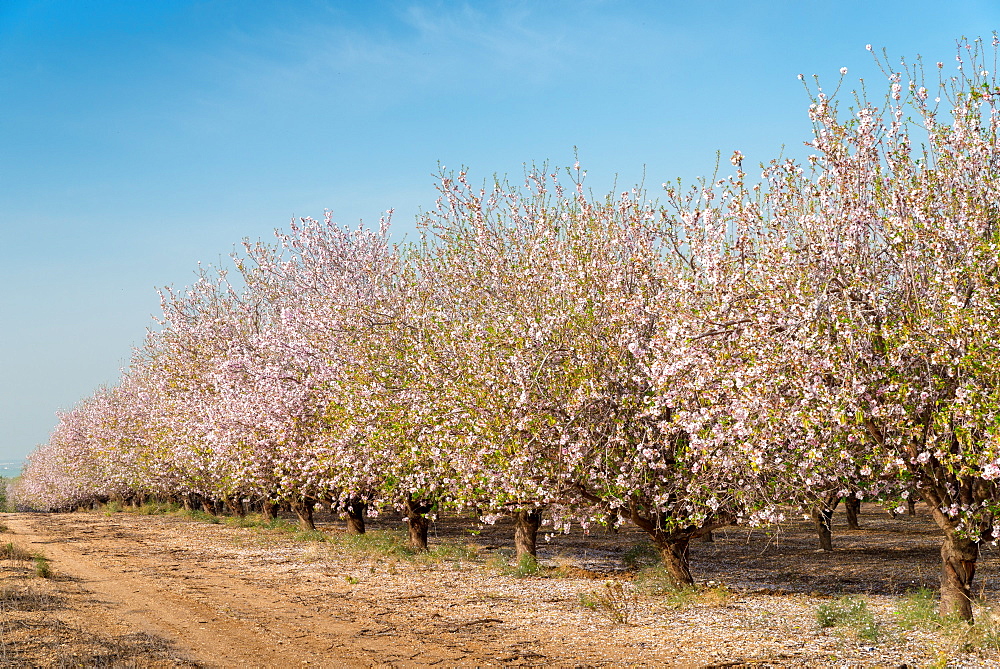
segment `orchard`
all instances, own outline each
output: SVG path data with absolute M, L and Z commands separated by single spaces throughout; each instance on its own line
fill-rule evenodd
M 229 271 L 205 271 L 188 290 L 162 292 L 163 316 L 115 387 L 101 390 L 62 416 L 49 441 L 34 453 L 11 495 L 23 509 L 63 510 L 111 498 L 157 497 L 234 513 L 292 511 L 307 530 L 317 503 L 345 513 L 353 532 L 363 532 L 366 515 L 398 511 L 407 518 L 412 547 L 427 549 L 429 516 L 452 513 L 514 518 L 518 556 L 535 555 L 538 529 L 632 523 L 649 536 L 677 584 L 690 584 L 689 543 L 726 524 L 767 525 L 792 514 L 812 514 L 828 545 L 829 514 L 840 499 L 877 501 L 891 508 L 919 496 L 942 532 L 941 612 L 971 620 L 971 592 L 980 546 L 1000 539 L 1000 430 L 1000 94 L 990 50 L 977 40 L 959 42 L 957 76 L 942 63 L 876 61 L 887 79 L 884 97 L 846 96 L 807 84 L 813 133 L 804 160 L 777 159 L 751 175 L 737 150 L 730 173 L 654 198 L 640 188 L 594 196 L 579 165 L 563 170 L 533 165 L 517 185 L 501 179 L 474 186 L 465 171 L 440 174 L 437 205 L 419 219 L 417 239 L 394 245 L 388 215 L 376 229 L 347 229 L 325 220 L 297 219 L 272 242 L 245 243 Z

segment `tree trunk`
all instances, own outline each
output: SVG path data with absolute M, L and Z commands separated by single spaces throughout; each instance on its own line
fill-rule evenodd
M 714 543 L 714 538 L 713 531 L 710 529 L 705 531 L 700 535 L 698 536 L 698 540 L 704 543 Z
M 907 503 L 908 515 L 912 516 L 916 515 L 915 507 L 916 503 L 916 496 L 912 494 L 907 498 Z
M 973 620 L 971 587 L 979 554 L 979 544 L 969 539 L 947 534 L 941 547 L 942 563 L 940 613 L 943 617 L 954 617 L 969 621 Z
M 367 507 L 366 503 L 357 499 L 353 499 L 346 502 L 345 509 L 347 516 L 347 530 L 348 534 L 365 534 L 366 531 L 364 518 Z
M 242 518 L 246 516 L 246 511 L 241 500 L 240 499 L 227 496 L 224 501 L 230 512 L 234 516 Z
M 280 511 L 280 504 L 266 500 L 261 503 L 261 510 L 265 520 L 269 522 L 276 520 Z
M 690 570 L 689 551 L 690 536 L 682 537 L 667 537 L 656 540 L 657 545 L 660 550 L 663 563 L 674 582 L 674 585 L 680 587 L 693 585 L 694 581 Z
M 820 545 L 820 549 L 824 551 L 833 551 L 831 524 L 833 509 L 824 507 L 815 507 L 812 512 L 814 523 L 818 533 Z
M 519 562 L 525 555 L 529 555 L 533 558 L 537 557 L 537 533 L 541 524 L 542 516 L 541 508 L 531 510 L 520 510 L 513 514 L 515 525 L 515 541 L 516 557 Z
M 608 513 L 606 522 L 609 533 L 614 534 L 618 534 L 618 526 L 619 512 L 615 510 Z
M 853 495 L 849 495 L 844 499 L 847 522 L 850 529 L 855 530 L 859 530 L 860 528 L 858 516 L 859 516 L 861 507 L 861 500 Z
M 409 498 L 406 503 L 406 511 L 409 530 L 409 544 L 410 548 L 416 551 L 423 552 L 428 550 L 427 538 L 429 526 L 429 522 L 425 514 L 430 510 L 431 505 L 416 502 Z
M 300 531 L 315 531 L 316 529 L 313 518 L 313 511 L 315 504 L 314 500 L 304 499 L 296 499 L 290 502 L 292 510 L 298 519 L 298 523 Z

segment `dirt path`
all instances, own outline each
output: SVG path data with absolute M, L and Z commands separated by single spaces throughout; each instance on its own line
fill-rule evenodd
M 6 529 L 0 540 L 49 557 L 54 579 L 30 577 L 30 563 L 0 559 L 0 666 L 222 667 L 517 666 L 823 666 L 919 666 L 946 656 L 977 666 L 996 666 L 996 653 L 965 655 L 948 639 L 895 625 L 900 594 L 935 572 L 938 539 L 927 518 L 889 518 L 874 511 L 863 518 L 866 531 L 837 534 L 835 553 L 818 554 L 808 525 L 786 527 L 778 540 L 771 533 L 719 532 L 715 543 L 695 547 L 695 565 L 700 578 L 719 580 L 731 586 L 686 600 L 651 589 L 617 570 L 642 538 L 636 533 L 556 536 L 539 551 L 547 565 L 560 565 L 558 578 L 517 578 L 496 563 L 510 529 L 442 523 L 435 542 L 453 552 L 412 558 L 394 552 L 386 542 L 401 535 L 398 519 L 379 519 L 363 543 L 303 541 L 286 531 L 196 522 L 178 515 L 146 516 L 130 513 L 0 514 Z M 878 641 L 859 637 L 854 629 L 817 627 L 816 611 L 845 592 L 864 598 L 880 630 Z M 610 582 L 627 584 L 614 606 L 628 616 L 625 625 L 605 606 L 595 604 Z M 983 591 L 996 602 L 993 552 L 983 559 Z M 332 519 L 320 525 L 331 537 L 344 531 Z
M 375 662 L 420 661 L 427 664 L 462 662 L 470 653 L 395 629 L 390 639 L 353 620 L 354 616 L 319 615 L 299 591 L 276 588 L 232 567 L 225 558 L 216 561 L 196 555 L 178 544 L 177 530 L 198 529 L 190 524 L 164 523 L 164 519 L 92 514 L 52 515 L 9 514 L 4 519 L 19 545 L 32 551 L 42 551 L 51 561 L 53 571 L 94 594 L 85 610 L 70 615 L 78 627 L 98 633 L 144 633 L 164 640 L 190 662 L 204 666 L 370 666 Z M 336 599 L 337 591 L 327 593 L 328 599 Z

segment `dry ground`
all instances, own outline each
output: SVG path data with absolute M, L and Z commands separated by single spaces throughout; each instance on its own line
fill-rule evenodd
M 301 537 L 290 531 L 193 520 L 183 515 L 141 515 L 134 513 L 0 514 L 0 543 L 47 556 L 52 578 L 37 577 L 35 562 L 15 557 L 0 558 L 0 666 L 228 667 L 357 666 L 930 666 L 999 666 L 988 609 L 977 609 L 988 638 L 971 643 L 930 623 L 914 629 L 901 628 L 897 614 L 907 590 L 937 584 L 939 536 L 924 513 L 893 519 L 876 506 L 865 506 L 861 531 L 847 531 L 839 513 L 835 520 L 835 552 L 821 553 L 808 523 L 789 523 L 779 531 L 733 529 L 716 533 L 716 542 L 693 545 L 694 570 L 698 581 L 724 583 L 682 596 L 663 590 L 653 574 L 635 575 L 648 553 L 638 532 L 555 535 L 539 549 L 542 573 L 521 578 L 506 561 L 513 528 L 503 524 L 482 528 L 471 520 L 445 519 L 432 528 L 431 545 L 444 546 L 426 557 L 412 557 L 397 549 L 405 527 L 393 516 L 371 523 L 368 540 L 347 541 L 341 520 L 318 516 L 324 536 Z M 819 628 L 816 611 L 843 608 L 845 593 L 866 604 L 869 621 Z M 1000 602 L 997 550 L 986 549 L 980 567 L 977 591 L 988 602 Z

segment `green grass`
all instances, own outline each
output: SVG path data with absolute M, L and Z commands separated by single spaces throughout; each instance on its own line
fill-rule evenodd
M 660 563 L 640 570 L 635 577 L 635 584 L 638 589 L 645 594 L 653 596 L 676 596 L 680 593 L 690 590 L 694 592 L 698 589 L 694 586 L 677 585 L 676 580 L 666 567 Z
M 943 645 L 942 651 L 945 658 L 960 653 L 1000 653 L 1000 619 L 991 609 L 983 608 L 978 611 L 974 622 L 965 621 L 956 617 L 943 617 L 939 614 L 937 597 L 935 591 L 925 588 L 910 591 L 897 605 L 896 616 L 897 624 L 905 630 L 920 629 L 937 633 Z
M 644 542 L 632 546 L 625 551 L 622 556 L 622 560 L 626 568 L 631 571 L 635 571 L 659 565 L 661 561 L 661 554 L 651 542 Z
M 11 542 L 3 544 L 0 544 L 0 560 L 7 560 L 15 564 L 25 568 L 31 565 L 31 569 L 35 576 L 42 578 L 50 578 L 53 576 L 49 559 L 39 552 L 31 552 Z
M 408 539 L 405 532 L 397 530 L 370 530 L 363 534 L 345 534 L 336 536 L 331 540 L 336 546 L 351 552 L 371 557 L 383 557 L 412 558 L 418 553 L 408 546 Z
M 682 610 L 696 605 L 707 606 L 720 606 L 725 604 L 732 598 L 732 594 L 725 585 L 712 581 L 703 585 L 677 585 L 674 578 L 663 565 L 658 564 L 638 571 L 633 581 L 636 591 L 645 595 L 657 598 L 659 604 L 669 609 Z
M 488 566 L 498 571 L 501 575 L 522 578 L 540 576 L 549 576 L 551 570 L 541 565 L 533 555 L 525 554 L 515 561 L 513 553 L 510 549 L 503 549 L 496 552 L 487 563 Z
M 53 574 L 50 563 L 50 560 L 42 554 L 38 553 L 38 554 L 33 555 L 32 559 L 34 567 L 34 572 L 36 576 L 45 579 L 52 578 Z
M 196 521 L 217 524 L 223 521 L 221 518 L 212 514 L 199 510 L 194 509 L 190 510 L 185 510 L 179 513 L 183 516 Z
M 317 529 L 318 530 L 296 530 L 292 535 L 295 540 L 301 542 L 325 542 L 329 541 L 329 535 L 322 531 Z
M 121 502 L 117 500 L 111 500 L 105 504 L 102 510 L 105 515 L 110 515 L 116 513 L 120 513 L 124 511 L 124 508 Z
M 321 530 L 302 531 L 293 520 L 278 518 L 267 520 L 262 514 L 249 514 L 243 517 L 231 516 L 219 517 L 197 510 L 175 512 L 179 515 L 199 522 L 224 523 L 228 526 L 280 532 L 297 542 L 311 542 L 328 543 L 346 551 L 373 558 L 397 558 L 428 563 L 447 561 L 476 561 L 479 556 L 478 550 L 474 545 L 455 542 L 444 542 L 434 545 L 427 551 L 416 551 L 409 547 L 407 532 L 400 530 L 370 530 L 364 534 L 329 533 Z
M 941 628 L 943 620 L 939 617 L 935 591 L 927 588 L 919 588 L 906 594 L 897 606 L 896 614 L 897 622 L 901 628 L 908 630 L 920 628 L 927 629 Z
M 407 531 L 401 530 L 378 529 L 368 531 L 364 534 L 353 534 L 341 533 L 323 534 L 324 539 L 337 548 L 370 559 L 382 559 L 387 558 L 427 564 L 433 564 L 445 562 L 477 562 L 480 558 L 478 548 L 473 545 L 459 542 L 447 541 L 431 545 L 428 551 L 417 551 L 409 546 Z
M 261 514 L 254 513 L 243 516 L 218 516 L 199 510 L 184 510 L 177 505 L 151 502 L 135 509 L 123 508 L 121 504 L 113 501 L 104 506 L 103 512 L 108 515 L 119 512 L 136 513 L 146 515 L 169 514 L 195 521 L 216 524 L 223 523 L 228 526 L 280 533 L 297 542 L 327 543 L 336 548 L 373 559 L 388 558 L 431 564 L 446 562 L 482 562 L 480 548 L 472 544 L 459 541 L 444 541 L 432 545 L 428 551 L 414 551 L 408 544 L 408 536 L 405 530 L 375 529 L 359 535 L 318 530 L 302 531 L 295 521 L 282 518 L 267 519 Z M 532 558 L 530 563 L 515 565 L 510 569 L 520 575 L 533 575 L 544 571 Z
M 142 515 L 157 515 L 172 514 L 177 512 L 181 509 L 180 505 L 167 502 L 146 501 L 140 506 L 130 511 Z
M 474 544 L 453 542 L 441 542 L 430 547 L 429 551 L 423 553 L 417 554 L 417 557 L 427 561 L 464 561 L 475 562 L 480 560 L 480 548 Z
M 267 530 L 279 530 L 291 534 L 299 532 L 298 524 L 282 518 L 267 519 L 261 514 L 254 513 L 243 516 L 228 516 L 218 517 L 220 521 L 231 527 L 248 528 L 257 528 Z
M 858 638 L 866 641 L 877 642 L 884 632 L 869 609 L 865 600 L 858 597 L 846 595 L 833 602 L 820 605 L 817 609 L 816 616 L 817 622 L 820 628 L 846 628 L 852 630 Z

